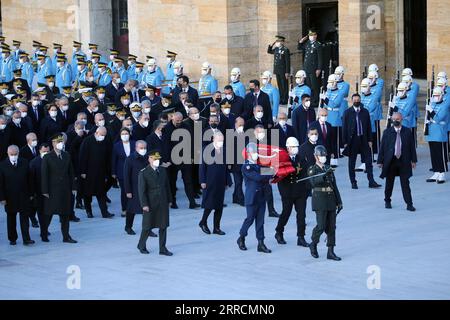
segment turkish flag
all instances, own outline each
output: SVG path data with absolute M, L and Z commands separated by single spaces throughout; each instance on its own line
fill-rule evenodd
M 276 173 L 271 183 L 277 183 L 296 170 L 292 165 L 288 152 L 283 148 L 281 148 L 276 146 L 260 144 L 258 146 L 258 158 L 257 162 L 260 166 L 273 168 L 274 172 Z M 247 159 L 247 153 L 245 149 L 242 152 L 244 159 Z

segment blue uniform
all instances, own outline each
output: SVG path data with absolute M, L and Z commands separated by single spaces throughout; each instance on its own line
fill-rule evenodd
M 73 53 L 71 62 L 72 72 L 73 75 L 76 75 L 78 71 L 77 68 L 77 64 L 78 60 L 76 56 L 77 55 L 82 55 L 84 56 L 84 60 L 86 60 L 86 54 L 81 51 L 78 51 Z
M 175 76 L 173 66 L 175 63 L 175 61 L 172 62 L 167 64 L 166 73 L 166 78 L 165 78 L 167 82 L 166 82 L 167 84 L 171 82 L 173 82 L 173 80 Z M 162 93 L 165 94 L 169 94 L 171 90 L 171 87 L 167 86 L 166 86 L 162 88 Z M 161 73 L 164 80 L 164 76 L 161 70 Z
M 97 79 L 99 75 L 98 64 L 99 63 L 92 63 L 90 68 L 93 73 L 94 79 Z
M 276 118 L 278 116 L 278 112 L 280 100 L 280 94 L 278 88 L 274 87 L 271 83 L 267 83 L 264 87 L 261 88 L 262 91 L 269 95 L 270 101 L 272 108 L 272 117 Z
M 136 80 L 137 79 L 136 74 L 136 64 L 134 63 L 132 64 L 128 67 L 127 72 L 128 79 L 132 80 Z
M 450 119 L 450 100 L 446 99 L 441 101 L 440 103 L 432 102 L 431 106 L 433 110 L 430 114 L 430 119 L 428 131 L 428 135 L 425 138 L 427 142 L 447 142 L 448 138 L 447 134 L 448 132 L 448 127 Z
M 348 107 L 348 103 L 347 99 L 349 94 L 350 87 L 349 83 L 342 80 L 337 82 L 337 86 L 338 90 L 343 91 L 344 95 L 344 97 L 341 103 L 340 112 L 340 117 L 342 118 L 345 111 Z
M 151 85 L 157 87 L 159 87 L 163 84 L 161 83 L 165 80 L 161 77 L 161 73 L 158 73 L 156 70 L 152 72 L 147 71 L 143 74 L 142 78 L 142 82 L 146 84 L 147 85 Z
M 37 82 L 45 84 L 46 82 L 46 81 L 45 77 L 52 74 L 52 70 L 51 63 L 44 62 L 44 64 L 40 66 L 38 64 L 37 77 Z
M 13 72 L 15 68 L 16 64 L 16 63 L 12 56 L 11 55 L 6 58 L 7 59 L 2 59 L 2 62 L 0 67 L 1 69 L 1 80 L 4 82 L 10 82 L 13 78 Z
M 115 72 L 119 73 L 121 81 L 120 82 L 124 84 L 127 82 L 128 78 L 128 73 L 126 69 L 122 66 L 123 67 L 117 68 Z
M 145 72 L 143 71 L 142 71 L 139 73 L 136 72 L 136 78 L 135 80 L 139 83 L 137 84 L 141 84 L 143 80 L 143 77 Z
M 295 97 L 294 99 L 298 101 L 296 103 L 295 100 L 292 108 L 293 110 L 299 106 L 301 105 L 301 99 L 302 95 L 307 94 L 311 96 L 311 91 L 310 87 L 305 84 L 301 84 L 303 85 L 296 85 L 293 90 Z
M 369 112 L 371 125 L 371 129 L 373 133 L 376 132 L 376 125 L 375 121 L 377 120 L 376 117 L 378 109 L 378 94 L 379 90 L 374 90 L 376 91 L 375 93 L 371 92 L 367 95 L 363 94 L 361 94 L 361 102 L 364 108 L 368 110 Z
M 371 90 L 372 94 L 376 94 L 378 97 L 377 111 L 375 113 L 375 120 L 382 120 L 383 118 L 383 113 L 382 98 L 384 86 L 384 80 L 380 78 L 378 78 L 374 86 L 371 86 Z
M 73 86 L 72 85 L 72 70 L 70 65 L 66 63 L 65 63 L 63 67 L 57 68 L 56 73 L 55 83 L 58 88 L 59 88 L 60 92 L 63 92 L 63 87 Z
M 22 78 L 26 80 L 27 81 L 29 86 L 31 87 L 32 85 L 34 74 L 33 66 L 32 66 L 30 62 L 24 62 L 23 64 L 19 65 L 19 66 L 22 71 Z
M 106 86 L 111 83 L 112 79 L 111 75 L 107 74 L 109 73 L 105 71 L 103 74 L 98 73 L 98 79 L 97 77 L 98 85 L 101 86 Z
M 13 58 L 13 59 L 17 64 L 19 61 L 19 52 L 22 50 L 18 49 L 13 51 L 12 50 L 11 54 Z
M 394 103 L 395 107 L 394 106 L 394 111 L 396 111 L 395 109 L 402 114 L 403 118 L 402 123 L 402 125 L 408 128 L 411 128 L 416 127 L 415 106 L 415 99 L 411 99 L 407 94 L 404 98 L 395 97 Z
M 86 75 L 88 71 L 88 69 L 86 66 L 82 71 L 78 71 L 76 76 L 75 81 L 78 81 L 78 84 L 83 81 L 83 82 L 86 81 Z
M 232 85 L 233 91 L 237 96 L 239 96 L 245 99 L 246 91 L 245 86 L 239 81 L 238 81 L 230 83 L 231 87 Z
M 334 90 L 328 89 L 327 88 L 325 103 L 324 107 L 328 110 L 328 114 L 327 121 L 334 127 L 342 127 L 342 115 L 344 111 L 340 110 L 346 106 L 342 102 L 344 99 L 346 91 L 337 89 Z
M 218 89 L 218 81 L 212 75 L 208 74 L 206 75 L 201 77 L 199 81 L 198 88 L 198 92 L 199 96 L 210 95 L 215 93 Z
M 269 183 L 271 176 L 261 174 L 261 168 L 259 165 L 246 160 L 241 169 L 245 183 L 245 203 L 247 215 L 240 230 L 240 234 L 243 238 L 247 236 L 249 227 L 253 224 L 254 220 L 256 220 L 255 228 L 256 230 L 256 237 L 259 241 L 264 239 L 264 218 L 266 202 L 265 200 L 264 191 L 265 185 Z

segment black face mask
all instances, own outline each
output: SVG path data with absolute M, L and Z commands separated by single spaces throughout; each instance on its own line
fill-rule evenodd
M 218 125 L 219 124 L 213 123 L 210 125 L 212 129 L 217 129 Z
M 255 89 L 254 88 L 250 88 L 250 92 L 253 93 L 255 92 Z
M 394 119 L 393 124 L 395 127 L 400 127 L 401 125 L 401 121 L 397 120 L 395 120 Z
M 220 98 L 216 98 L 215 101 L 217 103 L 219 103 L 223 100 Z
M 361 106 L 361 102 L 355 102 L 353 103 L 354 107 L 359 108 Z

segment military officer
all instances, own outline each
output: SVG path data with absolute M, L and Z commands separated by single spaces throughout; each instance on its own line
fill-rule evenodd
M 274 54 L 274 66 L 273 72 L 276 76 L 277 80 L 277 84 L 280 91 L 280 103 L 284 105 L 288 104 L 288 81 L 290 73 L 290 53 L 289 49 L 285 45 L 285 37 L 277 34 L 275 43 L 268 46 L 267 54 Z
M 17 64 L 19 61 L 19 56 L 21 49 L 20 50 L 21 43 L 20 41 L 14 40 L 12 42 L 12 49 L 13 49 L 12 53 L 12 57 Z
M 376 121 L 378 109 L 379 99 L 379 95 L 382 93 L 375 87 L 371 87 L 371 79 L 366 78 L 361 81 L 361 102 L 364 108 L 368 110 L 370 116 L 371 128 L 373 137 L 377 137 L 377 126 Z M 374 92 L 372 92 L 372 88 L 374 88 Z M 374 149 L 374 145 L 373 143 L 372 149 Z
M 120 52 L 119 51 L 114 49 L 110 49 L 110 53 L 109 58 L 108 67 L 111 71 L 112 72 L 116 72 L 115 64 L 114 60 L 120 55 Z
M 402 122 L 402 126 L 411 129 L 411 133 L 413 134 L 413 141 L 415 141 L 415 136 L 413 132 L 412 128 L 416 127 L 416 119 L 415 115 L 416 115 L 414 107 L 415 107 L 415 100 L 409 98 L 407 92 L 408 88 L 408 84 L 404 83 L 405 82 L 400 82 L 397 88 L 397 94 L 393 101 L 394 102 L 389 102 L 389 116 L 390 118 L 395 111 L 401 113 L 403 119 Z
M 114 60 L 114 72 L 117 72 L 120 76 L 120 82 L 124 84 L 128 81 L 128 73 L 124 65 L 124 59 L 120 57 L 116 57 Z
M 211 74 L 212 70 L 212 66 L 207 62 L 202 63 L 201 72 L 201 78 L 200 78 L 198 87 L 199 89 L 199 97 L 203 96 L 210 95 L 214 93 L 218 90 L 218 81 Z
M 231 70 L 230 77 L 230 81 L 231 79 L 230 85 L 232 86 L 234 94 L 242 98 L 245 98 L 246 92 L 245 86 L 244 86 L 240 80 L 241 73 L 240 68 L 235 67 Z
M 370 81 L 370 90 L 377 98 L 377 103 L 376 108 L 374 114 L 374 125 L 375 129 L 373 142 L 375 142 L 373 146 L 373 153 L 378 154 L 381 138 L 381 131 L 380 122 L 383 118 L 383 110 L 382 99 L 384 83 L 384 80 L 379 77 L 378 71 L 370 71 L 370 65 L 369 68 L 368 78 Z
M 77 64 L 77 71 L 75 79 L 75 81 L 77 84 L 87 81 L 87 72 L 89 71 L 86 61 L 83 59 L 78 59 Z
M 32 85 L 34 74 L 33 66 L 32 65 L 29 61 L 29 57 L 27 53 L 23 51 L 19 53 L 19 63 L 18 67 L 20 67 L 22 71 L 22 75 L 23 79 L 27 80 L 29 86 L 31 87 Z
M 176 61 L 175 58 L 176 60 L 177 53 L 168 50 L 166 56 L 167 60 L 166 73 L 166 84 L 172 83 L 173 80 L 175 76 L 174 71 L 174 65 Z M 162 88 L 162 94 L 169 94 L 171 90 L 170 86 L 166 86 Z
M 138 246 L 139 251 L 143 254 L 148 254 L 149 252 L 146 247 L 146 243 L 152 228 L 159 228 L 159 255 L 172 256 L 173 254 L 166 248 L 167 230 L 169 223 L 169 208 L 172 197 L 169 185 L 168 176 L 166 169 L 160 166 L 160 161 L 161 157 L 159 151 L 150 151 L 148 158 L 149 165 L 140 171 L 138 179 L 139 198 L 143 213 L 142 230 Z
M 105 87 L 111 83 L 112 79 L 112 78 L 108 71 L 107 70 L 107 66 L 105 62 L 100 62 L 98 63 L 98 67 L 97 84 L 100 86 Z
M 322 56 L 322 45 L 317 39 L 317 31 L 310 29 L 308 35 L 300 39 L 298 45 L 298 50 L 303 51 L 304 61 L 304 69 L 307 75 L 306 82 L 308 86 L 312 89 L 312 97 L 313 107 L 317 107 L 318 103 L 319 93 L 319 81 L 321 74 L 323 61 Z
M 72 70 L 72 74 L 75 75 L 77 74 L 77 68 L 78 64 L 77 63 L 79 59 L 84 59 L 82 60 L 86 61 L 86 55 L 81 49 L 81 42 L 75 41 L 73 41 L 73 51 L 71 64 Z
M 142 83 L 148 86 L 149 85 L 156 87 L 161 87 L 162 84 L 164 80 L 164 78 L 162 77 L 162 73 L 157 72 L 157 66 L 156 59 L 149 59 L 147 62 L 147 69 L 144 73 L 142 77 L 142 79 L 140 83 Z
M 67 62 L 67 61 L 66 57 L 60 57 L 57 57 L 56 76 L 56 85 L 62 93 L 64 91 L 64 87 L 71 87 L 72 85 L 72 70 L 70 66 Z
M 9 47 L 4 44 L 2 46 L 2 54 L 1 73 L 0 71 L 1 77 L 1 81 L 4 82 L 10 82 L 13 78 L 13 72 L 16 68 L 16 63 L 12 56 L 11 55 L 11 51 Z
M 306 94 L 306 95 L 311 96 L 311 88 L 307 85 L 305 84 L 306 74 L 304 70 L 298 70 L 295 76 L 295 80 L 296 84 L 292 93 L 291 99 L 292 98 L 293 99 L 292 104 L 292 110 L 302 105 L 302 96 Z
M 93 43 L 89 43 L 88 46 L 88 51 L 87 60 L 93 61 L 92 60 L 94 55 L 99 55 L 99 60 L 101 57 L 101 56 L 98 52 L 98 45 Z
M 327 152 L 325 146 L 319 145 L 315 147 L 314 154 L 316 161 L 315 165 L 311 166 L 308 170 L 308 174 L 313 193 L 312 194 L 312 210 L 316 212 L 317 224 L 312 233 L 310 248 L 311 254 L 314 258 L 318 258 L 317 245 L 319 242 L 320 236 L 324 231 L 327 235 L 327 246 L 328 248 L 327 259 L 338 261 L 342 259 L 334 253 L 335 240 L 336 218 L 337 215 L 336 210 L 341 211 L 343 206 L 339 191 L 336 184 L 336 180 L 332 168 L 325 164 L 327 160 Z
M 128 65 L 127 69 L 127 73 L 128 79 L 136 80 L 136 74 L 135 70 L 136 68 L 136 64 L 137 56 L 132 54 L 129 54 L 128 56 L 127 65 Z
M 252 142 L 246 146 L 246 160 L 242 167 L 242 172 L 245 183 L 245 203 L 247 215 L 240 230 L 240 235 L 237 241 L 238 246 L 240 250 L 247 250 L 245 243 L 245 238 L 248 234 L 248 230 L 255 220 L 256 237 L 258 241 L 257 252 L 271 253 L 264 243 L 264 220 L 265 208 L 264 185 L 268 184 L 274 174 L 267 168 L 262 168 L 257 162 L 259 156 L 258 153 L 258 146 Z
M 38 63 L 37 72 L 37 84 L 41 83 L 42 84 L 46 83 L 45 77 L 51 74 L 51 65 L 45 62 L 47 57 L 44 54 L 40 53 L 37 56 L 37 65 Z M 37 86 L 36 85 L 32 88 L 36 88 Z
M 407 85 L 407 95 L 408 99 L 412 100 L 413 106 L 412 108 L 413 112 L 413 116 L 415 120 L 413 125 L 411 129 L 415 138 L 414 140 L 415 142 L 416 148 L 417 146 L 417 120 L 420 115 L 419 109 L 418 108 L 417 99 L 419 92 L 420 88 L 418 84 L 417 83 L 413 81 L 413 79 L 411 75 L 405 74 L 407 75 L 402 76 L 401 82 L 405 82 Z
M 62 49 L 62 45 L 57 43 L 53 43 L 53 47 L 54 53 L 52 60 L 51 58 L 52 68 L 52 73 L 55 74 L 56 74 L 57 70 L 57 58 L 61 56 L 60 55 Z
M 135 80 L 137 81 L 138 85 L 142 83 L 142 81 L 144 73 L 143 68 L 144 70 L 144 63 L 137 61 L 135 65 Z
M 270 101 L 270 102 L 272 109 L 272 113 L 273 121 L 277 121 L 276 120 L 278 116 L 280 100 L 280 93 L 279 89 L 273 86 L 271 82 L 272 80 L 272 73 L 269 71 L 265 71 L 261 76 L 262 87 L 261 90 L 267 94 L 268 94 Z
M 101 56 L 99 53 L 95 52 L 94 51 L 91 55 L 91 59 L 89 63 L 88 64 L 89 69 L 93 72 L 94 79 L 97 79 L 99 74 L 98 65 L 100 61 Z

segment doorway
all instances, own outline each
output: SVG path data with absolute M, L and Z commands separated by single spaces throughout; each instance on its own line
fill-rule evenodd
M 404 0 L 404 51 L 405 63 L 404 67 L 410 67 L 413 71 L 414 78 L 418 78 L 425 79 L 426 77 L 427 43 L 426 34 L 426 19 L 427 15 L 426 10 L 426 0 Z
M 113 30 L 113 41 L 114 49 L 119 50 L 121 56 L 126 57 L 129 53 L 129 48 L 128 25 L 128 13 L 127 0 L 112 0 L 112 8 Z

